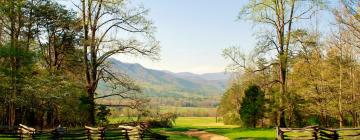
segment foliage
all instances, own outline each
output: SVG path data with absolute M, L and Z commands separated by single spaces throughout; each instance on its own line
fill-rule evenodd
M 110 110 L 111 109 L 109 109 L 105 106 L 103 105 L 98 106 L 98 110 L 97 108 L 98 111 L 96 115 L 96 120 L 98 125 L 99 124 L 100 126 L 104 126 L 108 124 L 109 124 L 108 116 L 111 115 Z
M 148 118 L 144 120 L 149 124 L 151 128 L 169 128 L 173 127 L 174 124 L 177 117 L 177 115 L 172 113 L 167 113 L 163 114 L 159 114 L 158 116 L 152 118 Z
M 340 1 L 341 6 L 332 8 L 331 11 L 336 20 L 336 29 L 330 34 L 325 34 L 316 28 L 308 26 L 304 26 L 298 23 L 308 23 L 303 19 L 311 19 L 312 15 L 317 15 L 319 10 L 327 6 L 324 1 L 309 1 L 287 0 L 272 1 L 268 0 L 252 0 L 247 2 L 239 14 L 239 19 L 244 19 L 249 20 L 260 25 L 261 32 L 256 34 L 258 37 L 258 43 L 255 47 L 252 54 L 247 56 L 242 54 L 241 49 L 230 47 L 232 48 L 225 49 L 223 53 L 226 59 L 230 60 L 229 68 L 234 68 L 238 73 L 231 82 L 244 87 L 256 83 L 264 90 L 266 111 L 261 119 L 265 126 L 273 125 L 277 125 L 281 127 L 300 127 L 315 124 L 327 127 L 341 127 L 348 126 L 357 127 L 360 123 L 358 105 L 359 107 L 359 80 L 359 32 L 358 28 L 360 24 L 358 0 Z M 224 95 L 219 108 L 236 108 L 231 101 L 238 100 L 240 104 L 245 101 L 241 98 L 229 94 L 230 88 Z M 231 114 L 231 111 L 222 111 L 224 119 L 229 120 L 226 114 Z M 237 93 L 241 93 L 244 89 L 241 88 L 231 92 Z M 242 116 L 232 115 L 232 118 Z
M 265 102 L 264 96 L 265 96 L 263 91 L 261 91 L 260 87 L 256 85 L 250 85 L 245 91 L 245 95 L 241 103 L 241 107 L 239 111 L 240 113 L 241 119 L 244 125 L 248 127 L 253 127 L 255 128 L 257 123 L 264 115 L 265 106 L 264 108 Z
M 242 91 L 241 86 L 237 84 L 233 84 L 232 87 L 225 92 L 221 100 L 220 105 L 218 109 L 220 114 L 222 114 L 224 121 L 225 124 L 241 124 L 241 122 L 239 112 L 240 106 L 240 102 L 243 96 L 244 95 L 240 92 Z
M 115 3 L 105 1 L 95 4 L 104 9 L 100 10 L 102 14 L 114 14 L 112 15 L 103 17 L 133 17 L 128 19 L 126 23 L 129 28 L 143 29 L 147 38 L 151 40 L 149 44 L 144 43 L 134 39 L 115 39 L 119 48 L 115 49 L 111 49 L 111 53 L 104 51 L 110 49 L 104 46 L 115 46 L 112 44 L 103 44 L 102 39 L 111 39 L 111 37 L 103 37 L 93 34 L 92 39 L 97 45 L 93 42 L 90 46 L 93 50 L 97 50 L 96 55 L 100 55 L 97 62 L 92 63 L 92 72 L 100 72 L 99 77 L 95 76 L 95 82 L 90 84 L 92 95 L 89 99 L 89 84 L 85 76 L 88 69 L 88 56 L 95 53 L 87 53 L 88 48 L 79 47 L 89 43 L 87 41 L 89 34 L 85 33 L 85 28 L 81 26 L 81 20 L 87 20 L 87 17 L 79 17 L 79 12 L 71 10 L 57 1 L 47 0 L 0 0 L 0 104 L 0 124 L 11 127 L 20 123 L 41 128 L 61 125 L 66 126 L 74 126 L 83 125 L 89 122 L 89 118 L 95 117 L 98 109 L 97 118 L 99 123 L 106 123 L 109 111 L 104 105 L 98 108 L 94 108 L 96 104 L 94 100 L 95 91 L 99 80 L 105 81 L 113 85 L 113 94 L 121 97 L 135 99 L 134 96 L 123 96 L 122 94 L 129 94 L 134 92 L 126 92 L 127 90 L 137 92 L 141 89 L 132 82 L 129 77 L 123 76 L 115 75 L 108 70 L 105 71 L 108 67 L 106 59 L 119 50 L 125 51 L 121 53 L 141 54 L 144 55 L 148 52 L 135 52 L 134 50 L 146 51 L 147 45 L 151 46 L 155 53 L 158 48 L 157 42 L 152 36 L 153 25 L 145 17 L 144 13 L 138 13 L 132 10 L 124 10 L 127 6 L 122 0 Z M 94 25 L 96 28 L 105 27 L 109 27 L 108 23 L 112 23 L 111 20 L 99 26 L 102 23 Z M 93 4 L 100 1 L 88 0 L 89 8 L 93 8 Z M 98 96 L 95 98 L 105 98 L 110 96 Z M 93 114 L 89 114 L 89 110 L 93 110 Z M 131 13 L 127 11 L 135 12 Z

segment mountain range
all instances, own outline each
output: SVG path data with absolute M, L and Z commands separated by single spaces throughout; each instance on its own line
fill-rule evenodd
M 193 100 L 198 100 L 201 105 L 201 101 L 211 102 L 210 104 L 216 104 L 227 86 L 227 83 L 229 79 L 231 74 L 223 72 L 215 73 L 197 74 L 186 72 L 177 73 L 169 71 L 161 70 L 157 70 L 146 68 L 139 64 L 125 63 L 120 61 L 116 59 L 110 59 L 109 61 L 111 68 L 117 72 L 125 74 L 132 78 L 135 82 L 138 85 L 142 88 L 145 96 L 157 101 L 161 104 L 168 105 L 169 102 L 172 106 L 176 102 L 175 106 L 198 106 L 200 105 L 195 105 Z

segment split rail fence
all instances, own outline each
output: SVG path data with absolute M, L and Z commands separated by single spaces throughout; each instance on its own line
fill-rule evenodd
M 280 140 L 300 139 L 303 140 L 310 140 L 325 139 L 329 140 L 348 139 L 360 139 L 360 128 L 347 128 L 335 129 L 323 128 L 316 126 L 307 126 L 309 127 L 299 128 L 283 128 L 277 127 L 277 139 Z
M 21 124 L 16 128 L 8 129 L 0 131 L 0 139 L 4 138 L 7 139 L 43 139 L 66 140 L 91 140 L 95 139 L 100 140 L 110 139 L 115 140 L 162 140 L 167 139 L 167 137 L 159 134 L 155 133 L 148 129 L 140 126 L 126 126 L 121 125 L 115 128 L 95 127 L 85 126 L 84 128 L 74 129 L 69 129 L 65 127 L 60 126 L 52 130 L 42 131 L 38 131 L 35 129 Z

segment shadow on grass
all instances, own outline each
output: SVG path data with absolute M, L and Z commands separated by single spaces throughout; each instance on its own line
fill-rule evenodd
M 248 128 L 230 128 L 226 129 L 220 128 L 211 128 L 204 130 L 210 132 L 226 136 L 232 139 L 246 139 L 265 140 L 273 140 L 276 138 L 275 131 L 274 129 L 255 128 L 250 129 Z
M 275 130 L 273 129 L 255 128 L 204 128 L 202 129 L 197 129 L 220 135 L 225 136 L 231 139 L 242 140 L 240 139 L 257 140 L 272 140 L 276 139 L 275 132 Z M 188 130 L 192 128 L 182 128 L 183 130 L 188 129 Z
M 171 131 L 169 132 L 174 131 L 182 132 L 189 131 L 190 129 L 194 129 L 193 128 L 181 127 L 180 127 L 176 127 L 172 128 L 156 128 L 160 130 Z
M 186 135 L 181 132 L 183 132 L 187 131 L 191 128 L 176 127 L 178 128 L 154 128 L 151 130 L 159 134 L 161 134 L 167 136 L 169 140 L 198 140 L 198 138 Z
M 276 140 L 273 138 L 271 138 L 263 137 L 264 138 L 260 137 L 255 138 L 249 137 L 247 138 L 245 137 L 241 138 L 235 138 L 235 140 Z
M 210 128 L 212 127 L 208 128 L 188 127 L 175 127 L 173 128 L 158 128 L 157 131 L 163 130 L 165 131 L 172 132 L 183 132 L 191 130 L 206 131 L 210 133 L 212 133 L 220 135 L 227 137 L 231 139 L 240 140 L 244 139 L 251 140 L 272 140 L 276 139 L 276 135 L 275 129 L 255 128 Z

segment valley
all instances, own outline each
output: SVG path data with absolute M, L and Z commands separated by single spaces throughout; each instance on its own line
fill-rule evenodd
M 186 107 L 215 108 L 219 103 L 219 101 L 227 86 L 227 84 L 231 74 L 223 72 L 216 73 L 196 74 L 185 72 L 180 73 L 176 73 L 168 71 L 150 69 L 146 68 L 139 64 L 135 64 L 125 63 L 115 59 L 110 59 L 109 64 L 112 70 L 119 74 L 125 74 L 133 80 L 135 84 L 140 86 L 142 91 L 141 96 L 147 99 L 151 99 L 150 104 L 156 106 Z M 110 94 L 110 89 L 108 89 L 106 84 L 103 82 L 99 84 L 98 94 Z M 112 98 L 108 98 L 104 99 L 108 102 L 119 99 L 118 97 L 114 96 Z

